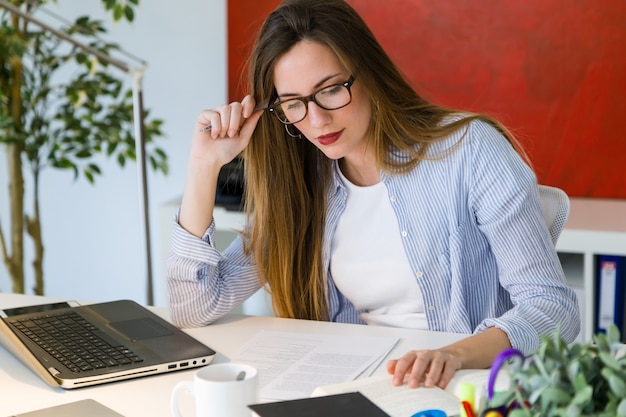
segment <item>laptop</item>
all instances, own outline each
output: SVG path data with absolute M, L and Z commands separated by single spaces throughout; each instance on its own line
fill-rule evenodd
M 110 302 L 83 305 L 70 301 L 0 310 L 0 343 L 52 386 L 70 389 L 203 366 L 212 362 L 216 352 L 146 308 L 131 300 L 119 300 Z
M 70 417 L 74 416 L 103 417 L 125 417 L 91 398 L 77 401 L 46 408 L 18 414 L 8 417 Z

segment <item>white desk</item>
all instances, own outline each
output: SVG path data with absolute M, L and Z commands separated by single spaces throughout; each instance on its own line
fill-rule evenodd
M 2 417 L 88 398 L 92 398 L 127 417 L 149 417 L 169 416 L 169 400 L 171 390 L 178 381 L 192 379 L 193 369 L 156 376 L 152 376 L 71 390 L 51 387 L 42 380 L 2 347 L 0 347 L 0 416 Z M 456 341 L 466 336 L 457 334 L 359 325 L 352 325 L 257 316 L 229 315 L 223 319 L 207 327 L 187 330 L 189 334 L 219 352 L 213 363 L 227 362 L 229 355 L 237 351 L 240 346 L 262 329 L 276 331 L 353 335 L 391 335 L 400 338 L 400 342 L 390 354 L 390 358 L 398 357 L 410 349 L 436 348 Z M 0 307 L 7 308 L 31 304 L 38 304 L 59 300 L 40 297 L 0 293 Z M 185 416 L 193 417 L 193 399 L 183 397 L 181 410 Z M 163 309 L 154 309 L 157 313 L 167 318 L 167 312 Z M 385 360 L 374 373 L 384 373 Z

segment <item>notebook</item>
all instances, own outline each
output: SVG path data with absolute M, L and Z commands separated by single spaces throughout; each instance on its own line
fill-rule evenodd
M 247 406 L 255 413 L 254 416 L 263 417 L 316 417 L 320 416 L 329 417 L 391 417 L 358 391 L 318 397 L 255 404 Z
M 216 352 L 144 307 L 131 300 L 119 300 L 110 302 L 82 305 L 72 301 L 0 310 L 0 343 L 51 385 L 69 389 L 209 365 L 213 359 Z

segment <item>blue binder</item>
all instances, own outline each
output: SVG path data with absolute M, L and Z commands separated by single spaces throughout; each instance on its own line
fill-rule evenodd
M 622 341 L 626 340 L 626 257 L 606 255 L 598 255 L 596 258 L 596 332 L 605 332 L 608 326 L 613 323 L 619 328 Z

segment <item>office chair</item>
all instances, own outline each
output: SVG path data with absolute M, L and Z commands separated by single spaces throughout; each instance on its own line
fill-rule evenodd
M 562 190 L 558 188 L 544 185 L 539 185 L 539 191 L 541 207 L 543 212 L 544 218 L 554 244 L 556 245 L 558 239 L 568 218 L 570 209 L 570 203 L 568 195 Z

